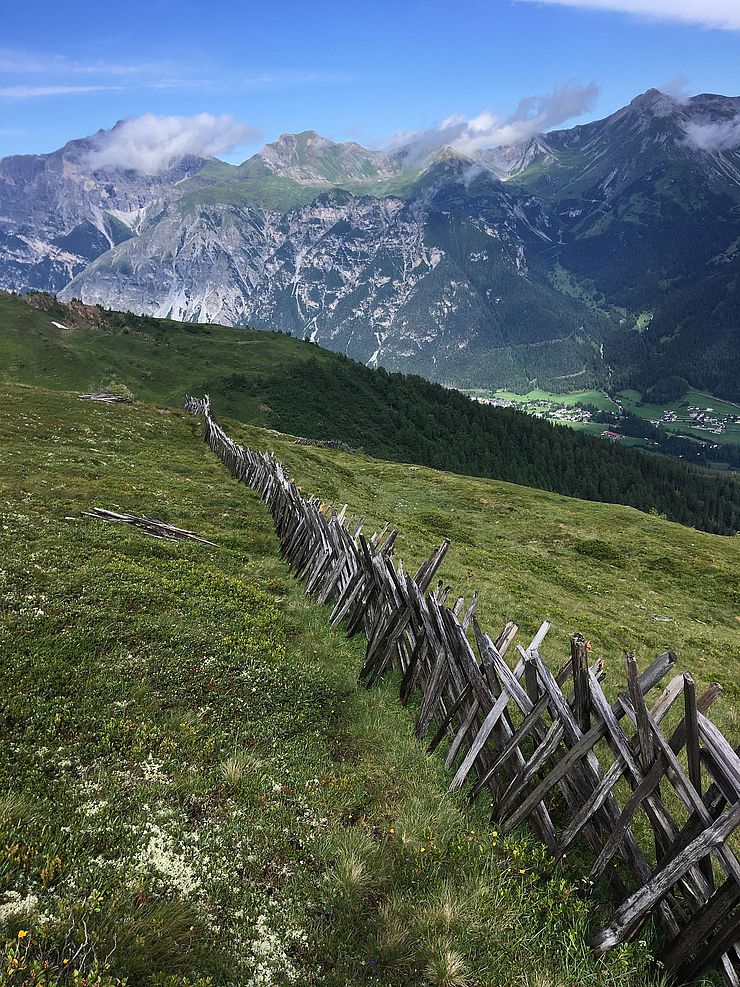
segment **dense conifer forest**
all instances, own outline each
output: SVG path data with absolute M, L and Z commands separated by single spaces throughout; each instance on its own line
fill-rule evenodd
M 541 421 L 514 410 L 494 409 L 471 401 L 463 395 L 417 377 L 393 374 L 352 364 L 344 374 L 329 361 L 314 359 L 302 364 L 277 368 L 278 372 L 261 375 L 252 381 L 237 374 L 228 381 L 233 388 L 251 387 L 272 410 L 276 428 L 320 438 L 336 438 L 376 456 L 399 461 L 407 461 L 469 475 L 493 477 L 585 499 L 630 505 L 644 511 L 655 511 L 681 523 L 724 535 L 740 531 L 740 484 L 732 473 L 713 473 L 678 461 L 628 448 Z

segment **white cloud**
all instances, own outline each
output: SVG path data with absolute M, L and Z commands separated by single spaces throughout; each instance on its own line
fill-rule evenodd
M 520 2 L 531 2 L 624 13 L 644 17 L 727 30 L 740 30 L 740 3 L 736 0 L 520 0 Z
M 203 113 L 193 116 L 159 116 L 149 113 L 142 116 L 122 121 L 111 130 L 97 135 L 93 138 L 97 145 L 88 158 L 88 165 L 92 168 L 129 169 L 150 175 L 166 170 L 188 155 L 208 157 L 223 153 L 239 144 L 253 141 L 259 133 L 249 125 L 239 123 L 233 116 Z
M 699 148 L 706 151 L 719 151 L 740 148 L 740 115 L 733 118 L 706 123 L 691 123 L 686 126 L 686 131 L 689 141 Z
M 496 146 L 517 143 L 581 115 L 592 107 L 600 89 L 594 82 L 583 87 L 574 80 L 570 80 L 545 97 L 528 96 L 521 99 L 515 111 L 507 117 L 501 117 L 487 109 L 470 119 L 458 114 L 449 116 L 436 127 L 422 132 L 399 132 L 391 140 L 391 148 L 406 150 L 410 163 L 420 160 L 433 151 L 444 146 L 452 147 L 462 153 L 472 155 L 479 151 Z
M 684 74 L 680 74 L 656 87 L 660 90 L 660 91 L 682 103 L 686 103 L 689 98 L 689 94 L 688 89 L 690 81 L 688 77 Z
M 62 95 L 69 95 L 101 92 L 120 91 L 121 87 L 104 85 L 77 86 L 73 85 L 20 85 L 0 87 L 0 98 L 11 99 L 23 99 Z
M 0 74 L 29 75 L 27 74 L 51 76 L 61 74 L 68 75 L 129 76 L 156 74 L 164 70 L 174 71 L 175 63 L 129 63 L 113 62 L 100 59 L 81 60 L 54 53 L 41 53 L 15 48 L 0 48 Z

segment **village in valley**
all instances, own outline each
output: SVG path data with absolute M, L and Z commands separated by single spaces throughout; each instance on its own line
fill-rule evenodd
M 692 429 L 709 432 L 716 435 L 721 435 L 725 433 L 729 426 L 740 424 L 740 414 L 723 414 L 710 407 L 703 408 L 689 405 L 684 415 L 674 410 L 665 410 L 658 421 L 653 424 L 662 424 L 675 423 L 679 425 L 685 425 Z
M 710 459 L 727 460 L 726 450 L 728 446 L 740 446 L 740 406 L 692 391 L 680 401 L 664 406 L 643 403 L 639 391 L 625 390 L 612 396 L 601 390 L 557 394 L 537 389 L 523 395 L 512 392 L 473 390 L 465 391 L 472 400 L 494 407 L 517 409 L 529 415 L 591 433 L 609 441 L 666 451 L 660 439 L 683 439 L 694 444 L 694 449 L 703 449 L 702 456 Z M 670 451 L 682 458 L 686 451 L 677 448 Z
M 585 424 L 593 421 L 594 413 L 580 401 L 571 404 L 563 402 L 569 395 L 559 396 L 559 400 L 549 400 L 538 398 L 530 400 L 525 396 L 519 401 L 501 397 L 488 397 L 471 394 L 474 400 L 494 407 L 509 408 L 516 408 L 534 416 L 556 422 Z M 684 410 L 678 411 L 671 409 L 663 410 L 659 418 L 645 418 L 653 425 L 668 425 L 681 426 L 722 436 L 729 426 L 740 424 L 740 408 L 737 414 L 720 413 L 712 407 L 704 407 L 690 405 Z M 605 430 L 605 437 L 623 438 L 619 433 Z M 623 409 L 621 403 L 615 403 L 615 408 Z
M 508 408 L 516 408 L 534 416 L 560 422 L 587 423 L 592 421 L 592 412 L 579 404 L 565 404 L 561 402 L 538 399 L 517 401 L 506 398 L 496 397 L 490 398 L 482 396 L 471 395 L 475 401 L 495 407 Z

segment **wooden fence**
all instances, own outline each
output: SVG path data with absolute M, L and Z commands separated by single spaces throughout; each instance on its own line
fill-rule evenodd
M 370 688 L 391 668 L 399 673 L 401 702 L 419 694 L 416 734 L 429 740 L 430 753 L 446 741 L 446 766 L 452 773 L 450 793 L 466 786 L 470 800 L 483 795 L 492 802 L 492 823 L 505 834 L 527 821 L 558 860 L 576 840 L 584 841 L 593 862 L 588 881 L 609 881 L 616 904 L 610 921 L 588 943 L 598 955 L 635 936 L 654 915 L 661 924 L 666 944 L 658 958 L 675 981 L 690 982 L 707 968 L 718 967 L 728 985 L 740 985 L 740 865 L 728 841 L 740 823 L 740 756 L 706 715 L 722 689 L 715 683 L 698 696 L 689 673 L 674 674 L 655 698 L 653 694 L 676 665 L 673 652 L 661 654 L 639 675 L 633 654 L 625 655 L 625 687 L 611 704 L 602 690 L 603 666 L 582 634 L 572 635 L 569 658 L 555 674 L 539 653 L 550 626 L 545 621 L 527 647 L 514 643 L 518 628 L 512 621 L 494 638 L 476 620 L 476 596 L 467 605 L 434 579 L 450 545 L 445 540 L 412 576 L 394 556 L 395 530 L 388 525 L 368 538 L 363 531 L 364 520 L 300 492 L 273 455 L 239 447 L 213 419 L 207 398 L 186 400 L 186 409 L 205 418 L 205 440 L 235 477 L 257 492 L 271 510 L 283 556 L 319 603 L 334 602 L 330 622 L 367 637 L 367 651 L 359 679 Z M 514 669 L 505 656 L 515 655 Z

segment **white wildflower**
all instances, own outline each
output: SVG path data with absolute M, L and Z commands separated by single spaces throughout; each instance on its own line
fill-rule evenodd
M 38 897 L 30 893 L 24 897 L 20 892 L 14 891 L 8 891 L 3 894 L 3 900 L 0 904 L 0 928 L 6 925 L 7 922 L 18 916 L 35 916 L 38 911 Z

